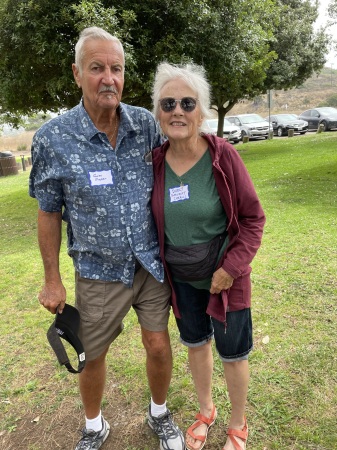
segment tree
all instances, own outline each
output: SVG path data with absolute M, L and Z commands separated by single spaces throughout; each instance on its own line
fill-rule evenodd
M 313 26 L 318 16 L 317 5 L 312 5 L 310 1 L 306 0 L 280 0 L 280 6 L 279 21 L 274 31 L 274 36 L 270 42 L 270 49 L 275 51 L 277 58 L 272 61 L 268 70 L 264 86 L 264 90 L 273 89 L 287 89 L 300 86 L 307 79 L 316 72 L 318 72 L 324 67 L 329 40 L 327 34 L 322 29 L 314 34 Z
M 231 40 L 230 36 L 226 39 L 232 44 L 229 48 L 234 50 L 226 66 L 222 62 L 221 48 L 212 56 L 208 53 L 203 60 L 208 70 L 214 95 L 214 107 L 218 112 L 219 124 L 218 135 L 222 136 L 223 117 L 240 99 L 251 98 L 265 93 L 271 89 L 287 89 L 301 85 L 304 81 L 315 73 L 320 71 L 324 66 L 328 43 L 328 38 L 323 29 L 314 34 L 313 25 L 317 17 L 317 5 L 312 5 L 308 0 L 279 0 L 274 3 L 245 2 L 246 9 L 239 5 L 238 24 L 241 41 L 235 42 L 235 37 Z M 239 63 L 243 60 L 247 65 Z M 221 60 L 221 65 L 215 62 Z
M 27 1 L 7 0 L 0 19 L 0 102 L 2 109 L 12 121 L 19 115 L 48 110 L 54 111 L 64 107 L 69 107 L 78 102 L 79 92 L 73 81 L 70 67 L 73 60 L 74 45 L 80 29 L 93 24 L 101 26 L 120 37 L 127 50 L 128 63 L 123 100 L 151 108 L 150 92 L 156 64 L 164 59 L 175 63 L 192 60 L 205 64 L 217 98 L 217 84 L 231 85 L 233 90 L 244 92 L 244 86 L 235 80 L 250 77 L 249 90 L 254 78 L 262 78 L 269 58 L 265 41 L 268 34 L 258 22 L 262 16 L 257 10 L 272 6 L 271 0 L 227 0 L 223 1 L 205 0 L 186 0 L 182 3 L 171 0 L 150 0 L 140 3 L 132 1 L 87 0 L 74 4 L 69 0 L 52 1 L 36 0 Z M 230 51 L 226 51 L 225 45 L 229 45 Z M 265 28 L 268 21 L 264 20 Z
M 179 3 L 174 0 L 149 0 L 145 2 L 101 0 L 83 0 L 79 2 L 72 0 L 24 0 L 0 0 L 0 103 L 2 111 L 12 123 L 21 115 L 73 106 L 79 101 L 80 93 L 73 80 L 71 69 L 75 44 L 80 30 L 86 26 L 97 25 L 120 37 L 126 50 L 127 69 L 123 98 L 126 102 L 151 108 L 151 88 L 156 65 L 164 60 L 174 63 L 192 61 L 204 65 L 212 87 L 214 108 L 218 111 L 220 128 L 224 116 L 240 99 L 254 97 L 275 86 L 289 87 L 301 82 L 321 66 L 325 52 L 324 33 L 319 38 L 311 32 L 315 14 L 308 0 L 188 0 Z M 299 34 L 305 33 L 303 38 L 293 33 L 293 42 L 286 42 L 287 33 L 291 31 L 291 7 Z M 286 53 L 279 41 L 288 46 Z M 309 51 L 312 44 L 314 49 Z
M 128 34 L 128 28 L 123 28 L 116 16 L 116 11 L 113 7 L 104 8 L 99 1 L 88 2 L 84 1 L 76 5 L 70 0 L 46 1 L 42 0 L 26 1 L 8 0 L 2 4 L 0 24 L 0 102 L 3 119 L 14 124 L 18 124 L 21 116 L 48 110 L 53 111 L 74 106 L 79 100 L 81 95 L 73 80 L 71 65 L 74 60 L 74 47 L 80 30 L 86 26 L 95 25 L 104 27 L 108 31 L 120 37 Z M 126 58 L 132 66 L 132 49 L 126 45 Z M 125 16 L 123 22 L 125 27 L 134 19 L 130 14 Z M 125 14 L 123 10 L 121 17 Z
M 137 23 L 140 29 L 133 29 L 132 34 L 141 38 L 134 38 L 132 42 L 135 54 L 142 54 L 142 58 L 137 61 L 137 69 L 146 83 L 147 89 L 151 87 L 154 69 L 159 61 L 166 60 L 175 64 L 192 60 L 197 63 L 204 65 L 212 85 L 213 101 L 220 114 L 225 103 L 232 105 L 245 93 L 252 92 L 254 84 L 265 78 L 265 71 L 269 64 L 272 57 L 269 53 L 266 41 L 272 35 L 269 30 L 272 13 L 273 2 L 269 0 L 239 0 L 235 2 L 231 0 L 220 1 L 216 0 L 201 1 L 185 0 L 183 6 L 179 2 L 171 1 L 160 1 L 152 0 L 144 5 L 131 2 L 123 2 L 128 8 L 132 7 L 137 19 Z M 144 46 L 144 39 L 151 44 Z M 143 102 L 147 94 L 143 93 Z
M 328 14 L 330 18 L 332 23 L 330 24 L 332 25 L 337 23 L 337 0 L 331 0 L 328 6 Z
M 22 114 L 29 114 L 48 110 L 53 111 L 74 106 L 80 100 L 80 92 L 74 82 L 71 70 L 71 64 L 74 59 L 74 46 L 80 30 L 91 25 L 100 26 L 120 38 L 126 51 L 127 72 L 123 100 L 151 108 L 150 92 L 156 64 L 164 58 L 176 60 L 185 54 L 186 41 L 180 38 L 183 29 L 196 15 L 189 17 L 188 12 L 198 2 L 186 0 L 183 5 L 167 0 L 152 0 L 138 4 L 133 1 L 85 0 L 78 2 L 71 0 L 33 0 L 29 1 L 3 0 L 0 15 L 0 99 L 1 111 L 5 120 L 16 123 Z
M 213 94 L 213 107 L 218 113 L 218 135 L 222 136 L 224 115 L 241 99 L 254 96 L 261 92 L 268 67 L 276 54 L 269 50 L 268 42 L 272 37 L 276 9 L 272 0 L 243 0 L 234 2 L 230 1 L 221 2 L 215 1 L 206 2 L 213 7 L 200 17 L 199 23 L 195 24 L 193 32 L 198 43 L 192 56 L 195 61 L 204 65 L 207 71 Z
M 330 27 L 335 26 L 336 28 L 337 24 L 337 0 L 331 0 L 328 6 L 328 10 L 329 20 L 328 24 Z M 334 40 L 333 43 L 334 48 L 336 53 L 337 53 L 337 40 Z

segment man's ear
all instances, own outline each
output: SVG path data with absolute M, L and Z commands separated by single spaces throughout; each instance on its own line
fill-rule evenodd
M 76 64 L 74 63 L 73 62 L 72 67 L 73 75 L 76 83 L 79 88 L 81 88 L 81 78 L 79 72 L 79 70 Z

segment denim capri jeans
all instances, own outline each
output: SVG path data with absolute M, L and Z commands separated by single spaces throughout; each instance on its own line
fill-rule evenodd
M 189 283 L 173 281 L 173 285 L 177 298 L 177 305 L 181 315 L 181 319 L 176 318 L 176 322 L 180 333 L 180 339 L 182 343 L 188 347 L 194 347 L 201 346 L 205 344 L 214 337 L 216 348 L 222 362 L 232 362 L 248 359 L 248 355 L 253 348 L 252 327 L 251 309 L 249 308 L 237 311 L 227 312 L 226 317 L 226 329 L 224 324 L 208 315 L 206 311 L 209 302 L 210 292 L 205 289 L 196 289 Z

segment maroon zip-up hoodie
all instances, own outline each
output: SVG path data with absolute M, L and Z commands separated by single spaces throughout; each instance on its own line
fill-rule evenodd
M 251 269 L 250 264 L 256 254 L 261 242 L 265 220 L 265 216 L 251 179 L 245 166 L 236 149 L 224 139 L 211 135 L 203 134 L 202 138 L 206 139 L 212 160 L 214 178 L 221 201 L 227 216 L 227 229 L 229 237 L 229 243 L 217 267 L 221 267 L 235 279 L 231 288 L 223 291 L 219 294 L 211 294 L 208 306 L 207 313 L 219 321 L 226 322 L 226 312 L 240 310 L 251 306 L 251 286 L 250 275 Z M 171 275 L 165 262 L 164 249 L 164 197 L 165 175 L 165 155 L 170 143 L 166 141 L 162 146 L 153 150 L 154 185 L 152 195 L 152 210 L 158 230 L 160 253 L 172 290 L 171 302 L 174 314 L 179 318 L 180 314 L 177 306 L 175 293 L 173 289 Z

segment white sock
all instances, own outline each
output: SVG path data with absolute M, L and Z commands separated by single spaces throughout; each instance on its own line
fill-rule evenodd
M 88 430 L 92 430 L 96 432 L 101 431 L 102 429 L 102 419 L 101 410 L 99 414 L 96 418 L 92 419 L 85 418 L 86 424 L 86 429 Z
M 163 414 L 167 411 L 166 402 L 162 405 L 158 405 L 153 402 L 152 398 L 151 397 L 151 415 L 154 417 L 158 417 L 162 414 Z

